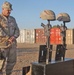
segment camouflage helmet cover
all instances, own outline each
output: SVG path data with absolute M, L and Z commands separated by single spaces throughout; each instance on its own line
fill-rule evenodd
M 66 13 L 61 13 L 57 15 L 56 19 L 59 21 L 70 22 L 70 16 Z
M 55 20 L 55 13 L 51 10 L 43 10 L 45 11 L 41 12 L 40 17 L 41 18 L 44 20 L 48 20 L 52 21 Z

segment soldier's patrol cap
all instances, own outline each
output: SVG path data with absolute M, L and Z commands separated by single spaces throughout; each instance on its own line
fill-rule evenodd
M 12 8 L 12 4 L 9 2 L 5 1 L 2 5 L 3 6 L 1 7 L 9 10 L 14 10 Z

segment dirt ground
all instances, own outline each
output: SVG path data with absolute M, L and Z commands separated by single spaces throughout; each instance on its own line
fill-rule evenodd
M 26 75 L 31 75 L 31 71 L 32 63 L 34 62 L 38 62 L 39 56 L 39 48 L 40 44 L 18 44 L 17 49 L 18 47 L 19 53 L 17 50 L 17 61 L 12 73 L 12 75 L 22 75 L 23 72 L 26 72 L 22 70 L 24 69 L 22 68 L 30 66 L 30 70 L 29 71 Z M 65 58 L 73 58 L 74 60 L 74 45 L 67 45 L 67 49 L 65 54 Z M 55 48 L 56 50 L 56 45 L 53 46 L 52 56 L 52 60 L 56 59 L 55 58 L 56 51 Z

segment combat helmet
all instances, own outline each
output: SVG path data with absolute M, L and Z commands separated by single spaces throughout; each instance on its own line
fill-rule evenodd
M 41 12 L 40 17 L 41 18 L 44 20 L 48 20 L 52 21 L 55 20 L 55 13 L 51 10 L 43 10 L 45 11 Z
M 56 18 L 58 21 L 70 22 L 70 16 L 66 13 L 59 13 Z

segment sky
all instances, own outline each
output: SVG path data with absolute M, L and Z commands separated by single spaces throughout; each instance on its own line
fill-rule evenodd
M 0 14 L 2 9 L 1 7 L 4 1 L 7 1 L 11 3 L 12 5 L 13 11 L 12 9 L 11 16 L 15 17 L 17 23 L 19 28 L 22 29 L 31 29 L 42 28 L 41 25 L 41 23 L 44 23 L 46 25 L 48 23 L 47 20 L 42 20 L 40 17 L 40 13 L 45 10 L 51 10 L 55 13 L 56 17 L 59 13 L 67 13 L 70 17 L 71 21 L 67 23 L 66 24 L 67 27 L 70 28 L 74 28 L 74 0 L 0 0 Z M 60 22 L 56 20 L 54 21 L 50 21 L 50 24 L 53 26 L 59 24 L 59 25 L 64 22 Z

